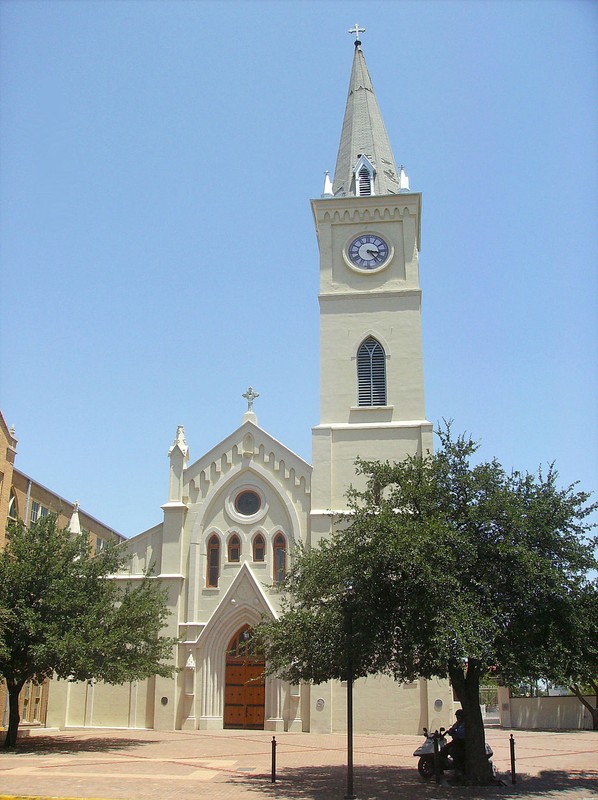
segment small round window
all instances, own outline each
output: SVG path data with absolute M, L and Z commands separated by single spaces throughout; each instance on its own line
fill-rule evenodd
M 260 496 L 254 491 L 250 490 L 244 490 L 237 495 L 234 502 L 235 511 L 244 516 L 252 516 L 260 510 L 261 504 Z

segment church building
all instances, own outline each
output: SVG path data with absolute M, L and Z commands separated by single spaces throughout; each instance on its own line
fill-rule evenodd
M 169 492 L 160 524 L 128 540 L 129 570 L 116 580 L 137 581 L 150 566 L 168 592 L 171 615 L 165 635 L 181 637 L 175 659 L 180 671 L 171 679 L 159 677 L 122 686 L 54 681 L 47 723 L 61 728 L 74 726 L 212 730 L 226 728 L 327 732 L 346 730 L 346 686 L 340 682 L 293 686 L 273 677 L 263 677 L 264 664 L 251 647 L 251 630 L 265 615 L 275 618 L 279 612 L 279 589 L 298 542 L 310 548 L 329 535 L 334 515 L 346 509 L 345 491 L 355 480 L 355 458 L 396 461 L 433 450 L 432 424 L 425 417 L 419 271 L 421 194 L 411 191 L 403 168 L 397 168 L 355 26 L 355 49 L 343 127 L 333 181 L 327 175 L 323 195 L 312 204 L 320 255 L 320 419 L 313 429 L 313 465 L 307 463 L 260 427 L 254 406 L 259 395 L 250 387 L 244 395 L 248 405 L 240 426 L 198 459 L 192 462 L 183 427 L 179 427 L 169 451 Z M 447 681 L 433 680 L 400 685 L 386 676 L 357 680 L 354 695 L 354 731 L 417 734 L 424 727 L 449 726 L 453 716 L 452 693 Z

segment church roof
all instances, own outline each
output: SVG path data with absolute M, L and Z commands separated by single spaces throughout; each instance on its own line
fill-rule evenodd
M 398 194 L 400 190 L 399 175 L 369 74 L 360 42 L 355 41 L 355 50 L 346 107 L 332 190 L 334 196 L 355 196 L 354 170 L 360 156 L 365 155 L 375 168 L 374 195 Z

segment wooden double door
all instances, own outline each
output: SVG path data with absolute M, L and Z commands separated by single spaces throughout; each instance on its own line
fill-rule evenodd
M 224 728 L 249 729 L 264 729 L 265 685 L 264 669 L 265 665 L 263 655 L 255 652 L 251 641 L 251 629 L 244 625 L 229 642 L 226 658 L 224 721 Z

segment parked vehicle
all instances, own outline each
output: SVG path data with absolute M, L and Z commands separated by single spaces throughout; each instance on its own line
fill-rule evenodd
M 463 765 L 455 764 L 451 755 L 441 752 L 447 744 L 444 727 L 435 732 L 429 732 L 427 728 L 424 728 L 425 741 L 415 751 L 413 755 L 419 758 L 417 766 L 419 774 L 426 780 L 431 780 L 435 775 L 434 752 L 434 741 L 436 737 L 438 748 L 438 768 L 440 776 L 447 771 L 453 770 L 457 773 L 463 771 Z M 486 755 L 489 761 L 493 755 L 493 750 L 487 742 L 486 744 Z M 495 768 L 491 761 L 493 773 L 495 772 Z

